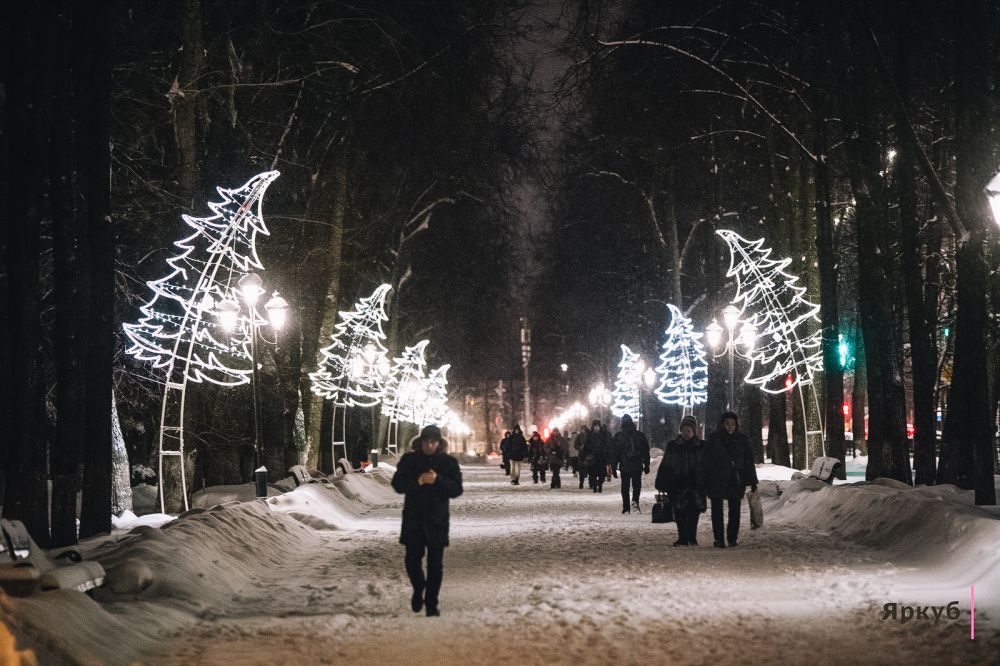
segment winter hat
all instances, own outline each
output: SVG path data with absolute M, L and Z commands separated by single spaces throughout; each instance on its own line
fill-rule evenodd
M 698 423 L 696 418 L 692 415 L 687 415 L 682 418 L 679 429 L 683 429 L 684 425 L 690 426 L 695 433 L 697 433 L 698 427 Z
M 592 421 L 591 427 L 597 426 L 601 426 L 601 421 L 598 419 L 596 419 Z
M 723 429 L 723 425 L 726 419 L 732 419 L 736 426 L 736 430 L 739 430 L 739 418 L 736 413 L 731 411 L 727 411 L 722 414 L 719 419 L 718 424 L 720 430 Z
M 435 425 L 427 425 L 421 430 L 420 439 L 424 440 L 437 441 L 441 441 L 441 431 L 439 427 Z

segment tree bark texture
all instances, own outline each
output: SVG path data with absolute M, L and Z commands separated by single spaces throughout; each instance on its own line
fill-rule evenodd
M 50 105 L 47 101 L 51 88 L 52 32 L 46 29 L 49 17 L 38 4 L 28 3 L 17 8 L 7 42 L 9 69 L 6 82 L 5 126 L 20 128 L 9 134 L 9 222 L 7 226 L 8 296 L 10 384 L 12 388 L 9 448 L 4 463 L 6 478 L 3 514 L 5 518 L 21 520 L 39 546 L 49 546 L 47 463 L 48 443 L 45 436 L 45 389 L 39 341 L 40 337 L 39 315 L 41 298 L 39 276 L 41 223 L 44 212 L 43 184 L 45 180 Z
M 955 200 L 957 212 L 969 233 L 969 238 L 956 252 L 957 278 L 957 305 L 954 370 L 944 431 L 938 481 L 975 489 L 976 504 L 996 504 L 994 477 L 995 456 L 987 371 L 983 361 L 986 357 L 985 339 L 988 317 L 988 274 L 985 255 L 987 231 L 992 214 L 982 188 L 995 173 L 997 141 L 991 133 L 994 127 L 990 88 L 991 55 L 989 51 L 992 7 L 986 0 L 962 0 L 955 5 L 956 47 L 955 61 L 956 137 L 956 175 Z

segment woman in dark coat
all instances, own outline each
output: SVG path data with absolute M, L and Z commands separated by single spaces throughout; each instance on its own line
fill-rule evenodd
M 564 463 L 566 452 L 567 442 L 560 432 L 559 428 L 554 428 L 549 439 L 545 444 L 544 448 L 546 457 L 552 477 L 551 478 L 550 489 L 554 489 L 561 488 L 561 484 L 560 471 Z
M 411 450 L 400 459 L 391 483 L 396 492 L 405 494 L 400 543 L 406 546 L 405 567 L 414 590 L 410 606 L 417 613 L 426 605 L 427 617 L 439 616 L 438 596 L 443 576 L 443 549 L 449 545 L 449 500 L 462 494 L 462 478 L 457 460 L 446 453 L 447 445 L 438 426 L 428 425 L 411 443 Z M 426 549 L 427 556 L 427 574 L 425 579 L 422 561 Z
M 544 448 L 544 443 L 539 433 L 534 431 L 527 443 L 528 445 L 528 458 L 530 461 L 533 481 L 536 485 L 539 481 L 539 474 L 541 477 L 541 482 L 545 483 L 545 475 L 548 468 L 548 464 Z
M 755 490 L 758 481 L 751 446 L 746 436 L 739 431 L 737 414 L 725 411 L 720 418 L 718 429 L 709 436 L 701 460 L 701 472 L 699 482 L 711 501 L 711 513 L 715 547 L 724 548 L 726 544 L 723 540 L 724 533 L 730 547 L 736 547 L 739 530 L 741 502 L 748 486 Z M 723 510 L 723 501 L 728 502 L 729 523 L 724 531 Z
M 658 491 L 666 493 L 673 510 L 679 538 L 673 546 L 698 545 L 696 537 L 698 520 L 701 513 L 706 510 L 706 495 L 699 489 L 698 476 L 700 460 L 705 443 L 697 436 L 697 421 L 694 416 L 689 415 L 682 418 L 679 436 L 668 443 L 656 477 L 655 486 Z

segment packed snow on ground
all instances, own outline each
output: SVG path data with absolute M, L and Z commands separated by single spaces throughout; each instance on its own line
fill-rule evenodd
M 105 565 L 108 583 L 92 597 L 73 592 L 42 593 L 22 600 L 0 595 L 0 616 L 17 639 L 17 650 L 33 649 L 42 664 L 80 662 L 178 664 L 382 663 L 451 664 L 482 663 L 883 663 L 996 663 L 1000 641 L 1000 514 L 995 507 L 974 507 L 972 493 L 947 486 L 912 488 L 892 481 L 831 485 L 808 479 L 788 482 L 793 471 L 768 464 L 758 469 L 765 510 L 765 526 L 751 531 L 745 504 L 739 548 L 714 549 L 708 515 L 699 522 L 699 547 L 672 547 L 676 527 L 649 522 L 653 474 L 645 477 L 641 514 L 621 514 L 620 483 L 612 479 L 598 495 L 564 472 L 562 489 L 551 489 L 522 471 L 521 486 L 513 487 L 496 464 L 463 466 L 465 493 L 452 502 L 451 547 L 446 550 L 440 619 L 412 613 L 398 538 L 401 498 L 390 489 L 390 466 L 301 487 L 269 499 L 198 508 L 160 526 L 146 524 L 84 544 L 85 554 Z M 934 610 L 955 601 L 960 618 L 934 617 Z M 925 617 L 902 620 L 904 607 L 928 610 Z M 885 618 L 884 605 L 897 604 L 897 618 Z M 971 612 L 975 587 L 975 641 Z

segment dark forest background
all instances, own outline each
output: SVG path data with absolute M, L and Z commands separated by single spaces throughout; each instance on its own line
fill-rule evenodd
M 236 187 L 260 171 L 281 170 L 262 206 L 271 236 L 257 239 L 266 288 L 285 295 L 292 309 L 277 348 L 262 345 L 263 441 L 272 481 L 299 460 L 327 472 L 330 407 L 310 394 L 307 377 L 342 311 L 386 281 L 393 285 L 385 328 L 391 355 L 426 336 L 429 367 L 450 363 L 451 404 L 491 447 L 522 412 L 521 317 L 532 327 L 532 410 L 540 424 L 601 381 L 611 385 L 623 342 L 655 362 L 667 323 L 665 303 L 675 303 L 702 329 L 735 294 L 718 228 L 765 240 L 822 306 L 825 371 L 818 382 L 821 413 L 803 413 L 798 396 L 741 388 L 737 405 L 759 455 L 802 468 L 819 450 L 800 434 L 803 421 L 824 423 L 827 453 L 845 457 L 843 402 L 855 450 L 869 454 L 868 476 L 975 488 L 977 503 L 992 503 L 1000 361 L 1000 237 L 982 188 L 1000 167 L 998 64 L 999 8 L 987 0 L 805 3 L 570 1 L 252 2 L 193 0 L 174 3 L 63 1 L 19 7 L 4 27 L 2 212 L 0 264 L 0 422 L 4 517 L 24 519 L 39 543 L 76 541 L 75 498 L 82 491 L 81 537 L 110 528 L 111 400 L 114 395 L 131 464 L 155 466 L 163 378 L 126 354 L 121 324 L 134 321 L 186 229 L 180 215 L 206 216 L 217 186 Z M 190 487 L 246 482 L 253 468 L 250 388 L 189 390 L 187 424 Z M 366 410 L 351 410 L 348 434 L 352 463 L 366 456 L 356 432 L 384 439 L 384 427 Z M 727 367 L 711 362 L 709 403 L 697 413 L 710 430 L 725 404 Z M 680 412 L 649 403 L 646 427 L 656 444 L 674 433 Z M 848 362 L 839 363 L 841 337 L 850 347 Z M 45 496 L 52 481 L 52 525 Z M 797 426 L 785 437 L 786 412 Z

